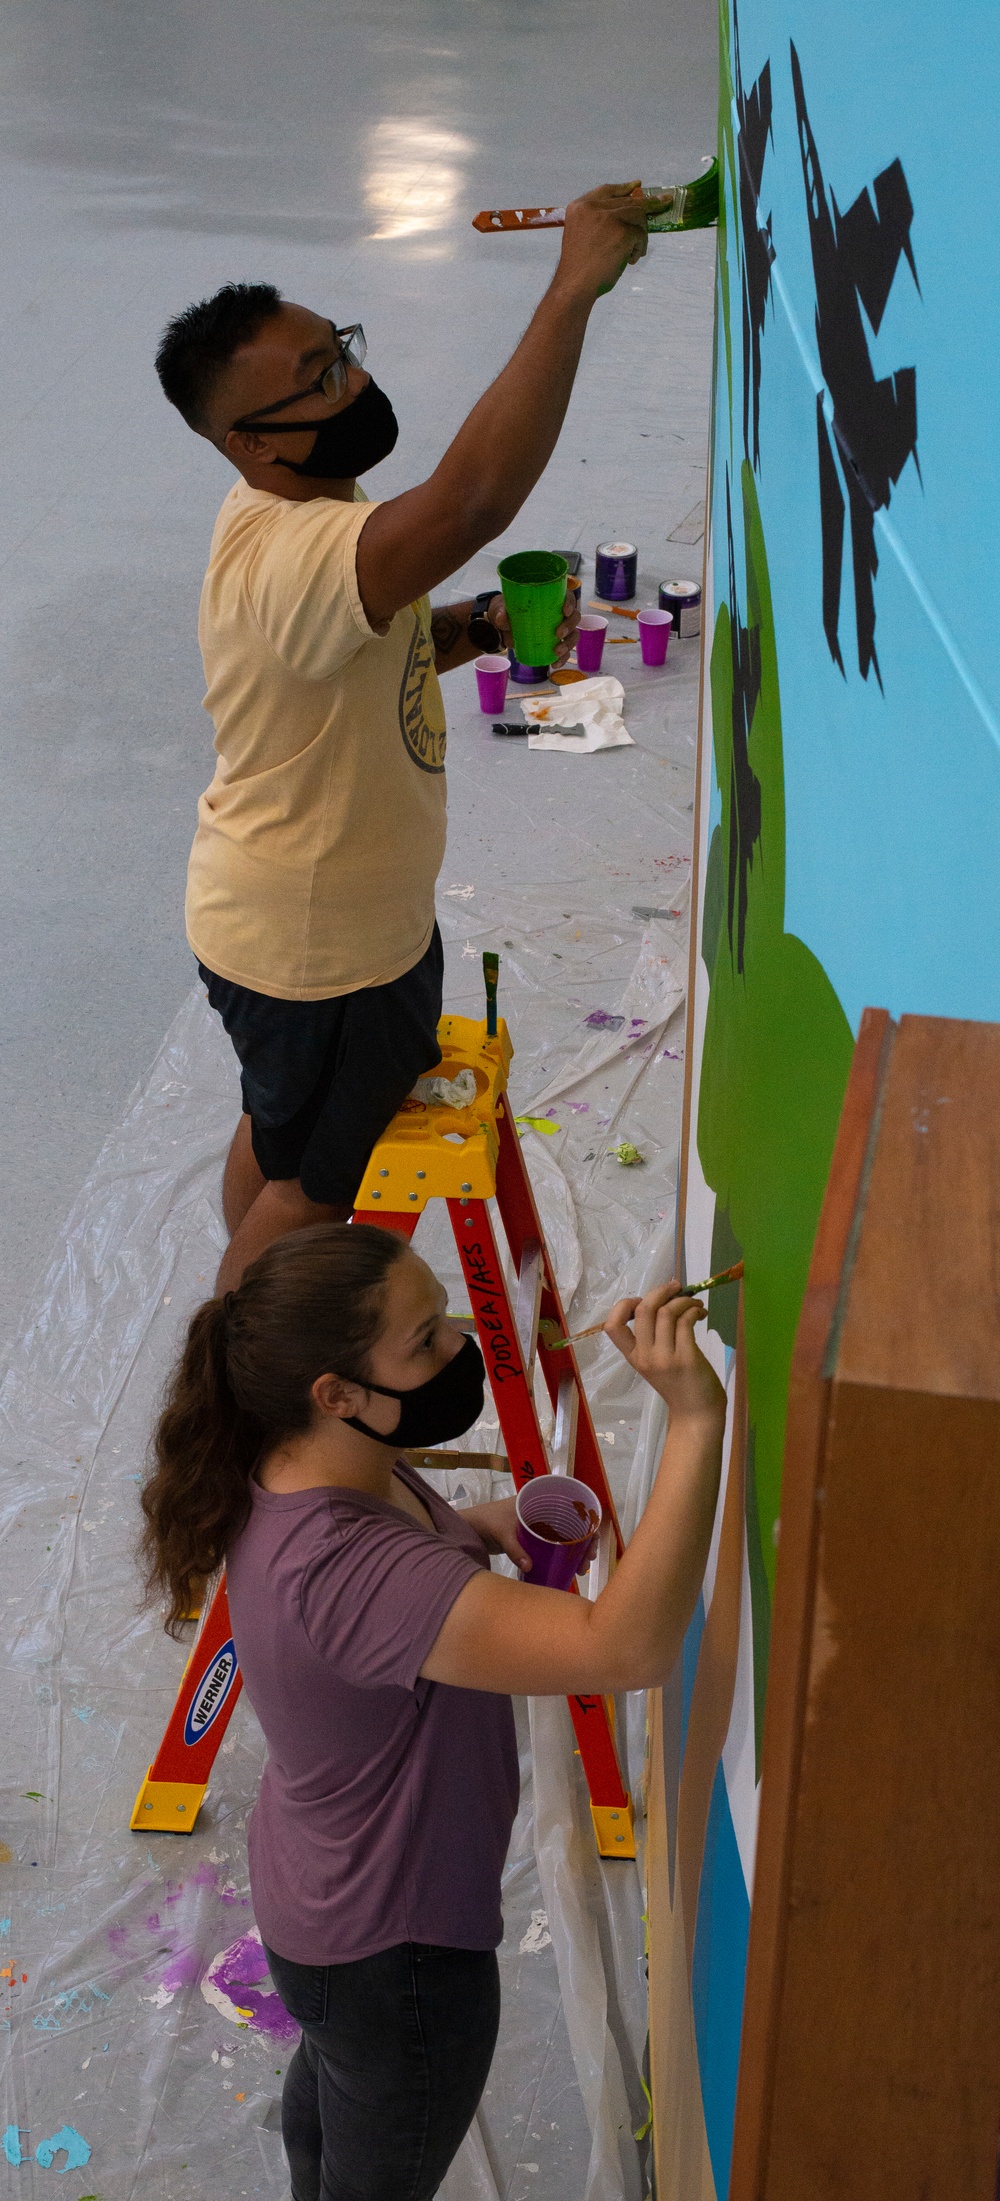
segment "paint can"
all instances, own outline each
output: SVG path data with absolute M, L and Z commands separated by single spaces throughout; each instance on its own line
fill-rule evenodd
M 637 547 L 625 541 L 610 541 L 596 547 L 596 593 L 601 599 L 613 601 L 635 597 L 637 584 Z
M 700 586 L 691 581 L 680 579 L 661 582 L 659 589 L 659 609 L 671 612 L 673 629 L 679 638 L 691 638 L 699 635 L 701 630 L 701 610 L 702 592 Z

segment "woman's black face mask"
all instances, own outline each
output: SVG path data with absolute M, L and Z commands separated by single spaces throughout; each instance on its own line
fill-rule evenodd
M 356 1417 L 348 1417 L 348 1425 L 396 1451 L 445 1442 L 469 1429 L 481 1413 L 484 1399 L 485 1373 L 483 1358 L 473 1337 L 466 1336 L 457 1354 L 436 1375 L 415 1388 L 401 1392 L 369 1382 L 365 1389 L 400 1401 L 401 1412 L 396 1428 L 388 1435 L 376 1430 Z
M 391 453 L 398 439 L 398 424 L 389 399 L 370 377 L 364 388 L 349 405 L 319 424 L 308 459 L 301 462 L 281 460 L 281 464 L 301 476 L 320 479 L 349 480 L 357 478 Z M 265 423 L 259 423 L 260 432 L 266 432 Z

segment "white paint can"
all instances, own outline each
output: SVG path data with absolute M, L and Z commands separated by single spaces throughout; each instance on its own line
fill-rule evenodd
M 689 580 L 679 579 L 662 582 L 659 587 L 659 608 L 671 612 L 673 631 L 683 639 L 699 636 L 701 629 L 701 613 L 702 591 L 699 585 Z

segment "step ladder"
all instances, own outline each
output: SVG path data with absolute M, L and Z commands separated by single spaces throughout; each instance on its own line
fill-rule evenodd
M 411 1238 L 430 1199 L 445 1199 L 515 1487 L 547 1473 L 573 1475 L 597 1493 L 603 1512 L 601 1535 L 585 1592 L 596 1597 L 623 1548 L 619 1524 L 572 1344 L 553 1352 L 545 1337 L 567 1336 L 563 1308 L 505 1090 L 512 1052 L 506 1024 L 491 1011 L 484 1022 L 444 1015 L 438 1026 L 442 1078 L 472 1070 L 476 1093 L 462 1109 L 407 1099 L 372 1154 L 354 1210 L 356 1218 Z M 201 1623 L 163 1740 L 137 1798 L 130 1824 L 134 1831 L 192 1832 L 214 1762 L 242 1687 L 222 1572 L 206 1593 Z M 589 1792 L 597 1848 L 603 1857 L 635 1857 L 633 1806 L 621 1777 L 615 1741 L 613 1701 L 600 1695 L 575 1695 L 568 1702 Z M 546 1447 L 535 1400 L 535 1366 L 539 1366 L 554 1412 L 554 1437 Z M 495 1198 L 517 1282 L 509 1290 L 487 1203 Z

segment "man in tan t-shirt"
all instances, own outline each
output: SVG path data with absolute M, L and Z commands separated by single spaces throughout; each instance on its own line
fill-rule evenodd
M 217 1286 L 230 1289 L 267 1243 L 293 1229 L 348 1215 L 371 1150 L 419 1075 L 436 1065 L 442 962 L 433 893 L 445 846 L 445 723 L 438 674 L 510 639 L 500 595 L 431 610 L 426 593 L 508 526 L 543 470 L 559 433 L 594 300 L 646 249 L 645 211 L 636 186 L 606 186 L 569 206 L 557 273 L 511 361 L 475 407 L 428 481 L 384 503 L 367 502 L 356 481 L 393 449 L 398 431 L 389 401 L 364 369 L 364 334 L 283 300 L 271 285 L 231 285 L 179 316 L 166 331 L 156 361 L 163 389 L 193 429 L 215 443 L 241 474 L 218 515 L 202 597 L 199 630 L 217 757 L 215 777 L 201 800 L 188 877 L 186 933 L 241 1064 L 244 1111 L 226 1166 L 222 1200 L 231 1238 Z M 569 595 L 559 638 L 566 657 L 579 613 Z

